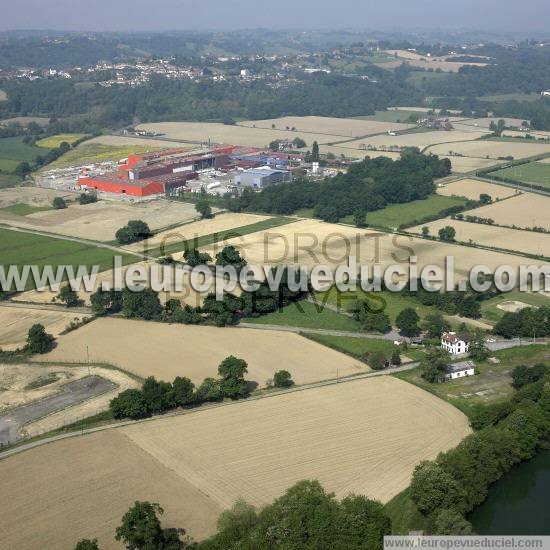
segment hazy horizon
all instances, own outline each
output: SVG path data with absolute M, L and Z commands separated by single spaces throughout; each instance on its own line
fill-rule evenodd
M 462 0 L 419 0 L 413 3 L 408 0 L 395 0 L 391 4 L 382 0 L 363 1 L 343 0 L 336 5 L 323 1 L 306 0 L 298 5 L 288 0 L 281 0 L 277 3 L 261 3 L 250 0 L 236 0 L 232 2 L 213 0 L 207 3 L 194 0 L 158 0 L 154 3 L 137 0 L 23 0 L 19 2 L 0 0 L 1 13 L 0 30 L 103 31 L 243 30 L 248 29 L 309 29 L 316 30 L 339 29 L 395 31 L 429 29 L 451 31 L 469 31 L 537 33 L 550 33 L 550 3 L 546 0 Z

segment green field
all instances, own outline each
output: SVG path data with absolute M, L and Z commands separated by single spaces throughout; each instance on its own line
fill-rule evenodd
M 106 161 L 117 161 L 133 153 L 159 151 L 162 148 L 139 145 L 113 146 L 95 143 L 85 143 L 70 150 L 52 163 L 48 165 L 48 169 L 59 167 L 65 167 L 75 165 Z
M 71 145 L 75 142 L 84 137 L 84 134 L 60 134 L 44 138 L 36 142 L 36 145 L 43 148 L 49 148 L 51 149 L 59 147 L 61 143 L 65 142 Z
M 411 308 L 415 310 L 422 321 L 427 315 L 435 313 L 435 309 L 421 304 L 413 298 L 394 293 L 384 291 L 380 292 L 370 292 L 366 293 L 360 289 L 348 292 L 340 292 L 334 287 L 328 291 L 323 293 L 317 293 L 317 298 L 322 304 L 325 300 L 342 311 L 348 311 L 357 299 L 367 299 L 371 305 L 373 311 L 383 311 L 388 315 L 393 326 L 395 326 L 395 321 L 398 314 L 405 308 Z
M 510 93 L 508 94 L 499 94 L 482 96 L 478 97 L 479 100 L 486 101 L 497 102 L 495 103 L 510 101 L 538 101 L 540 98 L 539 94 L 535 93 L 530 94 L 528 93 Z
M 338 336 L 310 334 L 309 338 L 329 347 L 360 359 L 364 357 L 366 353 L 383 352 L 389 359 L 396 347 L 392 341 L 383 339 L 359 338 L 344 336 Z M 414 360 L 420 360 L 424 355 L 423 350 L 410 348 L 402 354 Z
M 12 138 L 4 138 L 0 139 L 0 172 L 12 173 L 20 163 L 25 161 L 30 163 L 35 161 L 37 157 L 45 154 L 46 150 L 32 145 L 23 143 L 23 138 L 19 137 Z
M 21 183 L 22 179 L 18 176 L 13 174 L 6 174 L 0 173 L 0 189 L 5 188 L 14 187 Z
M 423 83 L 427 83 L 448 78 L 452 73 L 439 72 L 419 71 L 412 71 L 407 78 L 407 82 L 413 86 L 417 87 L 421 87 Z
M 497 176 L 504 177 L 525 183 L 532 183 L 545 186 L 550 188 L 550 163 L 530 162 L 532 163 L 523 164 L 499 170 L 491 173 L 490 176 Z
M 6 268 L 11 265 L 21 266 L 26 265 L 35 265 L 41 268 L 47 265 L 51 265 L 55 271 L 58 265 L 86 266 L 99 265 L 101 271 L 112 269 L 115 252 L 107 249 L 51 237 L 9 230 L 0 228 L 0 264 Z M 133 260 L 133 256 L 123 254 L 123 262 L 127 263 Z M 32 281 L 27 281 L 27 289 L 33 288 Z
M 351 318 L 315 304 L 303 300 L 299 302 L 291 304 L 275 312 L 256 318 L 246 319 L 246 322 L 257 324 L 285 326 L 355 332 L 360 330 L 359 324 Z
M 543 295 L 524 292 L 523 293 L 516 289 L 514 291 L 508 292 L 486 301 L 481 302 L 481 307 L 483 320 L 485 320 L 490 323 L 495 323 L 502 318 L 505 313 L 506 312 L 496 306 L 507 301 L 519 301 L 530 305 L 536 307 L 550 306 L 550 299 Z
M 497 351 L 491 354 L 501 362 L 496 364 L 485 362 L 476 363 L 477 375 L 454 380 L 439 384 L 430 384 L 421 377 L 420 369 L 415 369 L 394 374 L 399 378 L 414 384 L 426 390 L 451 403 L 470 417 L 476 413 L 484 405 L 509 399 L 514 391 L 510 374 L 513 368 L 519 365 L 532 365 L 543 362 L 547 362 L 550 358 L 550 351 L 546 345 L 531 345 Z
M 1 210 L 17 215 L 22 216 L 26 216 L 38 212 L 50 210 L 53 208 L 48 206 L 42 207 L 37 207 L 22 203 L 17 203 L 1 209 Z
M 367 213 L 367 225 L 375 227 L 381 227 L 393 229 L 403 225 L 412 225 L 416 222 L 421 223 L 421 220 L 429 216 L 436 216 L 442 211 L 451 207 L 466 204 L 466 199 L 455 197 L 449 197 L 433 194 L 427 198 L 406 203 L 394 204 L 387 206 L 383 209 Z M 345 223 L 353 223 L 353 216 L 348 216 L 342 220 Z

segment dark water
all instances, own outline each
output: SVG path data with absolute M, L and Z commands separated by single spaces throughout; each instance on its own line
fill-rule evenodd
M 491 535 L 550 535 L 550 451 L 543 451 L 531 460 L 521 464 L 490 488 L 488 499 L 470 515 L 469 520 L 473 525 L 475 533 Z

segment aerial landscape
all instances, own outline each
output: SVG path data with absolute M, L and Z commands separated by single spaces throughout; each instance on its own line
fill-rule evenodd
M 360 7 L 347 0 L 337 9 L 323 2 L 281 5 L 159 2 L 154 10 L 143 1 L 41 2 L 0 1 L 0 258 L 0 549 L 385 550 L 396 546 L 446 548 L 476 540 L 481 547 L 550 548 L 550 445 L 550 29 L 550 7 L 536 0 L 470 1 L 441 1 L 436 14 L 424 0 L 414 9 L 403 0 L 390 8 L 377 0 Z

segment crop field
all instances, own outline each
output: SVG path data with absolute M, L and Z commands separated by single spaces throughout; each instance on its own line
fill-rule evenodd
M 130 146 L 137 147 L 141 149 L 148 148 L 152 150 L 171 148 L 186 148 L 185 144 L 179 141 L 173 141 L 163 138 L 161 139 L 157 138 L 111 135 L 100 135 L 86 142 L 88 144 L 97 144 L 114 147 Z
M 363 145 L 379 148 L 404 147 L 418 147 L 421 149 L 439 144 L 449 144 L 441 154 L 445 154 L 454 147 L 454 142 L 462 143 L 468 141 L 476 141 L 480 135 L 478 132 L 451 130 L 452 131 L 432 130 L 434 131 L 416 132 L 393 136 L 386 134 L 352 141 L 345 143 L 345 147 L 359 149 Z
M 326 154 L 333 153 L 337 158 L 344 157 L 350 159 L 364 159 L 367 155 L 371 158 L 384 157 L 394 160 L 398 160 L 400 157 L 400 152 L 384 151 L 376 151 L 356 148 L 357 143 L 352 147 L 348 146 L 347 142 L 340 145 L 334 145 L 320 144 L 319 149 L 321 154 Z
M 500 225 L 515 226 L 519 228 L 524 228 L 541 227 L 550 230 L 550 218 L 548 214 L 550 207 L 550 198 L 529 193 L 525 193 L 515 197 L 476 209 L 472 211 L 463 213 L 466 215 L 470 214 L 481 217 L 494 219 L 495 223 Z M 537 240 L 541 234 L 533 234 L 528 237 L 532 240 Z
M 187 240 L 189 245 L 197 248 L 233 238 L 238 238 L 247 234 L 280 226 L 295 221 L 294 219 L 281 216 L 270 217 L 261 215 L 228 213 L 222 213 L 210 219 L 196 221 L 163 231 L 144 241 L 128 246 L 129 249 L 136 251 L 145 251 L 154 256 L 173 254 L 175 258 L 181 259 Z
M 190 482 L 221 506 L 227 507 L 240 497 L 255 505 L 265 505 L 283 493 L 285 489 L 300 479 L 319 479 L 326 489 L 341 497 L 353 492 L 386 501 L 406 487 L 415 464 L 457 444 L 469 431 L 466 418 L 456 409 L 426 393 L 390 377 L 382 376 L 288 394 L 220 409 L 203 411 L 194 417 L 190 415 L 125 428 L 124 432 L 135 443 L 177 474 Z M 184 440 L 176 434 L 186 433 Z
M 78 140 L 84 137 L 84 134 L 60 134 L 44 138 L 36 142 L 37 146 L 51 149 L 59 147 L 61 143 L 65 142 L 71 145 Z
M 114 533 L 123 515 L 136 500 L 161 502 L 166 512 L 162 519 L 164 527 L 184 528 L 196 539 L 201 539 L 215 532 L 215 523 L 222 508 L 184 479 L 161 464 L 155 458 L 135 444 L 121 430 L 111 430 L 80 438 L 74 438 L 41 447 L 0 461 L 0 481 L 3 491 L 0 521 L 3 546 L 25 550 L 36 549 L 38 539 L 41 546 L 47 548 L 71 548 L 82 538 L 98 538 L 101 548 L 115 548 Z M 32 478 L 33 490 L 23 490 Z M 20 530 L 21 522 L 25 522 L 26 529 Z
M 23 143 L 22 137 L 15 137 L 11 138 L 4 138 L 0 139 L 0 171 L 9 173 L 14 171 L 21 162 L 32 162 L 39 156 L 45 154 L 45 150 L 36 146 Z
M 448 158 L 451 162 L 453 173 L 464 174 L 492 166 L 497 165 L 499 161 L 490 159 L 461 156 L 451 156 L 443 154 L 439 154 L 440 158 Z
M 132 219 L 140 219 L 146 222 L 153 231 L 160 230 L 165 227 L 192 221 L 198 217 L 193 204 L 160 200 L 134 203 L 101 200 L 95 203 L 84 205 L 70 203 L 68 209 L 58 210 L 49 209 L 42 211 L 26 214 L 24 218 L 16 217 L 12 210 L 0 210 L 0 222 L 28 229 L 35 229 L 51 233 L 99 241 L 113 241 L 117 230 Z M 65 194 L 51 191 L 45 196 L 38 192 L 37 203 L 32 203 L 32 192 L 25 193 L 22 197 L 26 204 L 30 203 L 33 207 L 42 206 L 47 198 L 50 205 L 54 196 L 60 196 Z M 31 191 L 42 191 L 31 187 Z M 69 194 L 70 199 L 75 199 L 74 195 Z M 6 205 L 7 209 L 14 207 Z M 13 192 L 9 196 L 16 196 Z
M 56 337 L 63 331 L 71 321 L 79 321 L 86 316 L 84 315 L 61 309 L 59 311 L 47 310 L 40 310 L 32 308 L 16 308 L 3 306 L 0 301 L 0 348 L 6 350 L 16 349 L 25 345 L 28 330 L 36 323 L 44 325 L 46 331 Z
M 18 266 L 29 265 L 36 265 L 40 268 L 46 265 L 52 265 L 54 272 L 59 265 L 86 266 L 99 265 L 101 271 L 112 268 L 114 251 L 76 242 L 63 240 L 58 238 L 50 237 L 4 229 L 0 229 L 0 264 L 5 266 L 14 265 Z M 27 289 L 31 288 L 33 284 L 29 277 Z M 124 260 L 129 259 L 123 256 Z
M 348 256 L 355 256 L 358 264 L 371 264 L 377 259 L 383 268 L 389 265 L 400 264 L 407 270 L 409 256 L 413 255 L 417 256 L 419 270 L 429 264 L 444 266 L 445 256 L 454 256 L 457 278 L 468 274 L 470 269 L 476 264 L 487 264 L 494 269 L 501 264 L 519 265 L 525 262 L 525 258 L 511 255 L 448 244 L 410 237 L 390 235 L 367 229 L 363 230 L 341 225 L 325 223 L 318 220 L 300 220 L 295 223 L 276 228 L 275 230 L 252 233 L 241 238 L 227 241 L 240 250 L 249 263 L 253 265 L 290 263 L 312 267 L 318 264 L 337 266 L 347 262 Z M 213 256 L 220 250 L 215 245 L 204 249 Z M 501 202 L 507 204 L 516 198 Z
M 446 226 L 452 226 L 456 231 L 456 241 L 470 242 L 486 246 L 541 256 L 550 257 L 550 234 L 530 232 L 506 228 L 449 219 L 441 219 L 411 228 L 407 231 L 420 234 L 424 226 L 429 227 L 431 236 L 437 236 L 440 229 Z
M 388 122 L 403 123 L 408 124 L 407 118 L 411 115 L 417 115 L 417 113 L 410 111 L 402 110 L 404 111 L 388 110 L 383 111 L 376 111 L 374 115 L 369 115 L 365 116 L 353 117 L 359 120 L 371 121 Z
M 445 155 L 450 155 L 453 161 L 453 154 L 468 157 L 474 157 L 492 159 L 497 159 L 511 156 L 515 159 L 520 159 L 546 153 L 550 153 L 550 143 L 546 144 L 526 142 L 518 142 L 487 140 L 477 140 L 475 141 L 466 141 L 454 143 L 443 143 L 428 147 L 426 152 L 444 156 Z M 418 134 L 421 136 L 426 134 Z
M 163 526 L 183 528 L 197 541 L 213 533 L 219 513 L 239 498 L 260 506 L 269 503 L 299 479 L 317 479 L 340 498 L 353 492 L 386 501 L 406 487 L 416 464 L 454 446 L 470 432 L 466 417 L 450 405 L 411 385 L 389 377 L 378 377 L 227 406 L 57 442 L 0 461 L 0 477 L 5 502 L 11 503 L 0 513 L 0 527 L 5 545 L 23 549 L 34 548 L 37 539 L 50 547 L 69 547 L 82 537 L 97 537 L 102 547 L 111 547 L 114 531 L 124 513 L 136 499 L 161 502 L 166 511 Z M 34 480 L 33 491 L 20 491 L 29 477 Z M 26 529 L 22 531 L 16 525 L 25 521 Z
M 37 212 L 48 211 L 54 207 L 44 206 L 33 206 L 23 203 L 17 203 L 1 209 L 7 212 L 19 216 L 27 216 Z
M 359 323 L 347 316 L 315 304 L 303 300 L 298 303 L 292 304 L 272 313 L 255 318 L 246 319 L 245 322 L 261 325 L 274 325 L 343 331 L 359 331 L 360 327 Z
M 98 320 L 59 338 L 58 345 L 52 352 L 40 358 L 49 361 L 86 361 L 88 347 L 91 361 L 110 363 L 141 377 L 155 376 L 159 379 L 172 380 L 177 376 L 187 376 L 197 384 L 202 382 L 204 378 L 217 376 L 218 365 L 227 356 L 234 355 L 247 361 L 249 365 L 248 379 L 262 387 L 283 366 L 290 371 L 295 382 L 300 384 L 336 378 L 337 372 L 341 376 L 351 375 L 368 370 L 365 365 L 334 351 L 329 350 L 296 334 L 264 330 L 183 325 L 171 325 L 111 318 Z
M 511 188 L 478 180 L 466 178 L 454 181 L 438 188 L 436 194 L 449 197 L 453 196 L 460 197 L 465 197 L 472 200 L 479 200 L 480 194 L 488 194 L 493 200 L 508 198 L 517 192 Z
M 238 126 L 254 127 L 258 129 L 272 129 L 273 124 L 277 130 L 295 129 L 294 134 L 315 134 L 335 136 L 340 136 L 339 142 L 344 137 L 350 138 L 383 133 L 390 131 L 401 131 L 413 128 L 415 124 L 399 123 L 386 116 L 389 120 L 349 118 L 351 119 L 312 116 L 298 117 L 286 117 L 273 119 L 239 122 Z M 407 114 L 400 114 L 403 119 L 407 118 Z M 304 137 L 307 143 L 309 141 Z
M 0 90 L 0 101 L 3 101 L 7 100 L 7 94 L 4 90 Z
M 195 144 L 212 142 L 255 147 L 266 147 L 272 141 L 278 139 L 287 139 L 291 140 L 297 137 L 304 139 L 308 148 L 311 148 L 313 141 L 320 143 L 336 142 L 343 140 L 342 136 L 319 133 L 303 133 L 280 129 L 256 128 L 237 125 L 226 125 L 219 123 L 169 122 L 157 123 L 140 124 L 137 129 L 161 133 L 170 139 L 184 140 Z
M 383 209 L 367 213 L 367 224 L 377 227 L 396 228 L 404 224 L 410 224 L 423 219 L 428 216 L 433 216 L 437 215 L 442 211 L 451 207 L 464 205 L 467 202 L 461 198 L 455 197 L 447 197 L 434 194 L 425 199 L 413 201 L 408 203 L 395 204 L 389 205 Z M 345 222 L 353 223 L 351 215 Z
M 160 147 L 155 147 L 144 145 L 128 145 L 124 146 L 110 145 L 99 143 L 84 142 L 80 145 L 72 149 L 47 166 L 47 170 L 63 167 L 88 164 L 106 161 L 117 161 L 133 153 L 156 151 L 166 147 L 166 144 Z
M 526 183 L 532 183 L 544 186 L 550 188 L 550 163 L 538 162 L 532 162 L 530 163 L 503 169 L 491 173 L 490 175 L 504 177 Z

